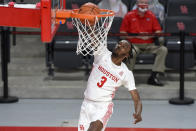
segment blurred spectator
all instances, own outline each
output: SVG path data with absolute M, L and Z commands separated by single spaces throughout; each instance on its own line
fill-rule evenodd
M 118 17 L 124 17 L 128 10 L 126 5 L 120 0 L 103 0 L 98 3 L 99 8 L 104 9 L 112 10 L 116 13 L 115 16 Z
M 155 45 L 154 42 L 154 37 L 152 36 L 126 36 L 121 38 L 126 39 L 130 41 L 134 46 L 137 52 L 133 52 L 133 59 L 130 60 L 130 63 L 128 60 L 126 63 L 130 70 L 133 70 L 134 68 L 137 55 L 141 53 L 146 53 L 155 54 L 156 56 L 154 64 L 152 68 L 152 73 L 148 80 L 148 84 L 159 86 L 163 86 L 163 85 L 158 78 L 158 75 L 164 73 L 165 69 L 165 60 L 167 53 L 167 49 L 163 44 L 164 41 L 162 37 L 159 37 L 159 44 L 161 45 Z M 152 12 L 148 10 L 148 0 L 137 0 L 137 9 L 131 11 L 126 14 L 122 22 L 120 30 L 121 33 L 161 33 L 162 31 L 161 27 L 156 17 Z
M 0 0 L 0 4 L 6 4 L 10 2 L 10 0 Z
M 152 11 L 158 19 L 161 25 L 163 24 L 165 14 L 164 11 L 165 11 L 164 6 L 158 1 L 160 0 L 149 0 L 149 4 L 148 9 Z M 132 10 L 137 9 L 137 4 L 135 4 L 133 8 L 134 9 Z

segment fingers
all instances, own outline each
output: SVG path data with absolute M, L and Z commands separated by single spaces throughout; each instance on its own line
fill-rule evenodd
M 135 119 L 134 124 L 136 124 L 141 121 L 143 120 L 139 119 Z
M 133 116 L 135 120 L 133 123 L 136 124 L 141 121 L 142 121 L 142 119 L 141 115 L 137 114 L 134 113 Z

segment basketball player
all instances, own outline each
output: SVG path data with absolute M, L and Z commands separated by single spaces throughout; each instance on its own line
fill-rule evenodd
M 127 66 L 121 61 L 129 57 L 132 52 L 131 46 L 129 42 L 125 40 L 121 40 L 116 46 L 112 53 L 106 48 L 99 53 L 95 52 L 94 57 L 94 61 L 92 70 L 88 80 L 87 87 L 84 93 L 85 98 L 82 104 L 78 126 L 78 131 L 104 131 L 107 123 L 112 114 L 113 110 L 113 106 L 112 99 L 114 98 L 115 92 L 118 88 L 118 87 L 123 86 L 127 88 L 131 95 L 134 102 L 135 112 L 133 116 L 135 120 L 134 125 L 142 120 L 141 114 L 142 110 L 142 104 L 137 90 L 135 86 L 135 83 L 132 71 L 128 70 Z

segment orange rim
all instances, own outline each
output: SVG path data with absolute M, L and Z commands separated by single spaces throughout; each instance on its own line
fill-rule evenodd
M 71 10 L 60 9 L 56 10 L 56 19 L 70 18 L 72 14 L 72 10 Z
M 102 17 L 114 16 L 115 12 L 114 14 L 114 11 L 105 9 L 100 9 L 102 13 L 103 12 L 108 12 L 108 14 L 99 14 L 95 15 L 87 14 L 78 14 L 79 9 L 76 9 L 72 10 L 71 18 L 72 16 L 72 18 L 87 19 L 91 19 L 97 17 L 101 18 Z
M 68 10 L 64 9 L 60 9 L 56 10 L 56 16 L 55 16 L 57 20 L 60 19 L 58 20 L 69 18 L 73 18 L 86 19 L 91 20 L 89 19 L 94 19 L 95 17 L 102 18 L 100 17 L 105 17 L 114 16 L 115 12 L 114 14 L 114 11 L 105 9 L 100 9 L 101 11 L 101 13 L 108 12 L 107 14 L 99 14 L 95 15 L 85 14 L 81 14 L 77 13 L 79 12 L 79 9 Z

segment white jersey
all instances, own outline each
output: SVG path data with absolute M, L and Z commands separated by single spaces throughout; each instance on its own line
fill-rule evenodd
M 115 92 L 118 88 L 119 87 L 123 85 L 125 87 L 130 91 L 136 89 L 135 84 L 135 82 L 132 71 L 128 70 L 127 66 L 123 63 L 122 62 L 120 66 L 115 65 L 112 61 L 111 56 L 112 53 L 106 48 L 105 48 L 101 55 L 95 54 L 94 57 L 94 61 L 92 70 L 88 80 L 87 87 L 84 93 L 86 99 L 88 99 L 94 101 L 110 101 L 114 98 Z

